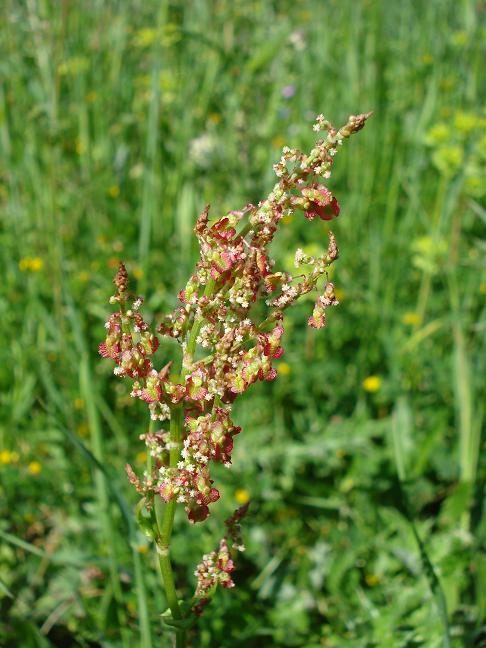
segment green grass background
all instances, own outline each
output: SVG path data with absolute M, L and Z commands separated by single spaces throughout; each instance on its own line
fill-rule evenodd
M 223 495 L 207 524 L 190 529 L 183 515 L 176 519 L 174 548 L 177 582 L 192 592 L 194 566 L 222 535 L 222 520 L 248 492 L 253 504 L 245 525 L 246 553 L 239 559 L 235 590 L 218 593 L 192 640 L 195 647 L 397 647 L 486 646 L 485 463 L 480 457 L 485 391 L 485 196 L 486 116 L 484 109 L 484 3 L 467 0 L 175 1 L 133 0 L 3 0 L 0 30 L 0 240 L 2 265 L 0 379 L 0 645 L 24 648 L 56 646 L 169 647 L 172 640 L 157 618 L 165 605 L 152 550 L 130 520 L 136 497 L 125 478 L 124 462 L 143 467 L 141 434 L 147 426 L 147 413 L 97 356 L 117 259 L 125 260 L 151 319 L 172 308 L 198 254 L 191 227 L 206 201 L 215 216 L 266 196 L 274 181 L 272 167 L 284 144 L 308 149 L 315 139 L 310 126 L 317 112 L 341 126 L 349 114 L 374 110 L 373 119 L 340 150 L 330 185 L 343 210 L 334 228 L 342 252 L 333 274 L 341 301 L 323 332 L 306 328 L 311 302 L 298 307 L 287 317 L 285 363 L 275 384 L 254 386 L 239 402 L 235 417 L 245 431 L 236 441 L 233 469 L 216 474 Z M 283 229 L 274 252 L 284 266 L 295 247 L 323 248 L 325 225 L 297 217 Z

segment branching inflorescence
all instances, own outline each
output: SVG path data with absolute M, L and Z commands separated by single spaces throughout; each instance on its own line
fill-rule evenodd
M 116 290 L 110 302 L 118 305 L 118 310 L 108 319 L 106 340 L 100 346 L 100 355 L 115 360 L 114 374 L 132 379 L 132 396 L 146 401 L 153 421 L 160 422 L 161 429 L 142 435 L 151 456 L 150 468 L 141 478 L 127 465 L 128 477 L 150 509 L 155 497 L 161 497 L 164 503 L 182 503 L 191 522 L 202 521 L 209 515 L 209 506 L 221 497 L 211 478 L 211 463 L 218 462 L 230 467 L 234 438 L 241 430 L 231 419 L 232 403 L 256 381 L 273 380 L 277 374 L 272 362 L 282 356 L 283 313 L 304 294 L 316 289 L 322 277 L 323 284 L 308 321 L 309 327 L 320 328 L 326 324 L 326 308 L 337 304 L 333 284 L 328 281 L 327 270 L 339 255 L 334 233 L 329 232 L 327 252 L 321 256 L 308 256 L 299 248 L 295 254 L 296 276 L 276 270 L 268 249 L 283 218 L 301 210 L 307 219 L 331 220 L 339 215 L 339 203 L 318 178 L 330 178 L 334 156 L 345 139 L 362 128 L 371 113 L 349 117 L 345 126 L 337 131 L 321 114 L 316 120 L 314 131 L 327 131 L 327 136 L 319 140 L 309 154 L 285 147 L 281 158 L 274 168 L 278 180 L 269 196 L 257 205 L 249 204 L 240 211 L 232 211 L 211 223 L 208 205 L 198 218 L 194 229 L 200 245 L 200 258 L 192 275 L 179 296 L 181 305 L 164 319 L 157 330 L 160 335 L 174 338 L 180 344 L 182 363 L 176 370 L 169 363 L 161 369 L 155 368 L 151 358 L 159 346 L 159 337 L 151 331 L 139 312 L 143 299 L 129 295 L 127 271 L 122 263 L 114 279 Z M 222 540 L 219 550 L 204 557 L 196 572 L 198 580 L 196 598 L 205 602 L 209 590 L 218 583 L 227 587 L 233 584 L 230 574 L 233 568 L 229 545 L 231 534 Z M 166 419 L 171 421 L 169 430 L 161 426 Z M 235 513 L 238 523 L 244 511 Z

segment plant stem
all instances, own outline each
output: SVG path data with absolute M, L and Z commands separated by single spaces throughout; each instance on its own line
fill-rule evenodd
M 197 317 L 194 322 L 189 336 L 187 347 L 187 355 L 191 362 L 195 351 L 196 345 L 196 341 L 200 331 L 204 318 L 202 317 Z M 210 279 L 206 285 L 204 293 L 204 297 L 210 297 L 214 291 L 215 283 L 215 279 Z M 183 377 L 185 373 L 183 370 Z
M 440 233 L 441 218 L 448 186 L 448 180 L 446 176 L 442 176 L 437 192 L 432 221 L 431 237 L 434 244 L 437 240 Z M 432 285 L 433 271 L 429 270 L 425 270 L 422 276 L 422 278 L 417 305 L 417 310 L 419 325 L 422 324 L 425 318 L 426 311 Z
M 129 647 L 128 629 L 122 590 L 118 570 L 118 563 L 116 553 L 116 537 L 110 511 L 110 498 L 105 477 L 100 471 L 95 471 L 94 477 L 100 517 L 103 534 L 108 550 L 110 576 L 113 594 L 116 605 L 116 611 L 123 647 Z M 90 428 L 93 454 L 101 464 L 105 463 L 103 443 L 103 438 L 99 416 L 96 406 L 92 382 L 88 356 L 84 350 L 81 357 L 80 372 L 80 391 L 85 401 L 87 416 Z
M 157 549 L 160 568 L 168 605 L 175 620 L 183 619 L 177 596 L 170 557 L 170 543 L 176 506 L 176 499 L 174 498 L 164 506 L 158 496 L 155 500 L 155 511 L 159 535 L 157 542 Z M 176 466 L 180 456 L 183 416 L 183 409 L 181 405 L 172 407 L 170 425 L 170 467 Z M 186 647 L 186 634 L 184 630 L 176 630 L 176 648 L 182 648 Z
M 154 503 L 155 513 L 158 530 L 157 549 L 159 564 L 167 600 L 173 618 L 179 620 L 183 618 L 176 592 L 172 566 L 170 558 L 170 544 L 176 507 L 176 498 L 172 498 L 165 506 L 159 497 L 156 497 Z M 182 438 L 183 417 L 184 412 L 182 403 L 171 407 L 170 432 L 170 452 L 169 467 L 175 468 L 180 458 Z M 197 337 L 204 319 L 200 317 L 194 321 L 190 334 L 187 349 L 187 353 L 191 361 L 195 351 Z M 186 648 L 186 630 L 176 630 L 176 648 Z M 211 296 L 214 290 L 215 281 L 211 278 L 206 285 L 204 296 Z M 184 379 L 186 373 L 184 369 L 180 378 Z

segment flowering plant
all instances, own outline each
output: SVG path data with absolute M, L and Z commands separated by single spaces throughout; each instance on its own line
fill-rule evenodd
M 268 197 L 257 205 L 249 204 L 210 223 L 208 205 L 196 220 L 195 233 L 200 243 L 200 258 L 191 277 L 179 294 L 181 305 L 165 317 L 157 329 L 158 335 L 174 338 L 181 347 L 180 364 L 176 367 L 169 363 L 157 370 L 151 358 L 159 346 L 159 338 L 149 327 L 140 313 L 142 298 L 129 295 L 126 267 L 121 263 L 114 280 L 116 291 L 109 301 L 119 307 L 106 323 L 107 338 L 99 347 L 101 355 L 116 362 L 114 374 L 132 380 L 131 396 L 147 402 L 152 422 L 149 431 L 141 437 L 149 451 L 147 470 L 140 478 L 128 464 L 127 471 L 130 481 L 142 497 L 137 507 L 138 520 L 143 530 L 156 544 L 170 613 L 164 615 L 165 621 L 176 628 L 176 644 L 184 647 L 186 630 L 203 610 L 217 586 L 232 587 L 233 552 L 244 549 L 240 536 L 240 522 L 248 507 L 242 507 L 226 522 L 227 532 L 216 551 L 204 556 L 196 570 L 197 584 L 194 596 L 189 605 L 181 604 L 176 594 L 169 553 L 176 504 L 183 504 L 190 523 L 204 521 L 220 495 L 211 478 L 211 466 L 215 461 L 230 467 L 234 438 L 241 430 L 231 419 L 232 403 L 256 381 L 274 380 L 278 374 L 272 362 L 282 356 L 283 312 L 303 295 L 317 288 L 321 278 L 324 283 L 307 323 L 315 329 L 326 324 L 326 309 L 337 304 L 334 287 L 327 277 L 327 269 L 339 255 L 334 233 L 330 232 L 326 254 L 308 257 L 300 248 L 294 254 L 298 275 L 276 270 L 268 249 L 284 217 L 301 210 L 307 219 L 332 220 L 339 215 L 340 207 L 335 197 L 318 179 L 330 177 L 334 156 L 345 139 L 362 128 L 371 113 L 351 117 L 338 131 L 320 114 L 313 130 L 328 132 L 307 155 L 298 150 L 285 147 L 281 158 L 274 168 L 278 180 Z M 264 302 L 263 308 L 254 307 L 259 300 Z

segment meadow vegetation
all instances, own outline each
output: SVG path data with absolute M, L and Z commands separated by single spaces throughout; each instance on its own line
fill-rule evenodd
M 3 344 L 0 353 L 0 645 L 20 648 L 171 646 L 171 635 L 158 616 L 166 606 L 153 550 L 132 519 L 137 499 L 125 476 L 125 462 L 142 469 L 147 459 L 139 435 L 147 431 L 148 414 L 96 353 L 107 315 L 112 276 L 123 258 L 138 292 L 145 296 L 145 316 L 152 320 L 173 309 L 198 256 L 193 224 L 206 202 L 215 216 L 265 197 L 276 180 L 272 168 L 285 144 L 308 150 L 313 143 L 312 120 L 321 112 L 338 125 L 357 112 L 375 111 L 365 129 L 341 150 L 329 187 L 339 199 L 342 214 L 332 223 L 342 254 L 330 273 L 340 305 L 329 313 L 327 328 L 316 331 L 305 326 L 312 298 L 285 316 L 286 354 L 276 362 L 278 380 L 256 385 L 235 404 L 233 419 L 245 432 L 235 439 L 232 469 L 216 472 L 221 496 L 206 523 L 188 530 L 185 515 L 176 516 L 173 557 L 179 582 L 194 582 L 193 571 L 202 554 L 213 549 L 224 519 L 239 505 L 252 501 L 243 529 L 247 551 L 239 558 L 234 590 L 219 593 L 199 623 L 197 646 L 396 648 L 486 646 L 486 537 L 484 437 L 486 285 L 485 198 L 486 121 L 483 64 L 486 31 L 479 4 L 470 0 L 348 0 L 171 2 L 102 0 L 82 3 L 4 0 L 0 28 L 0 242 L 3 276 L 0 299 Z M 287 222 L 271 252 L 290 273 L 296 245 L 313 255 L 326 250 L 328 224 L 295 217 Z

